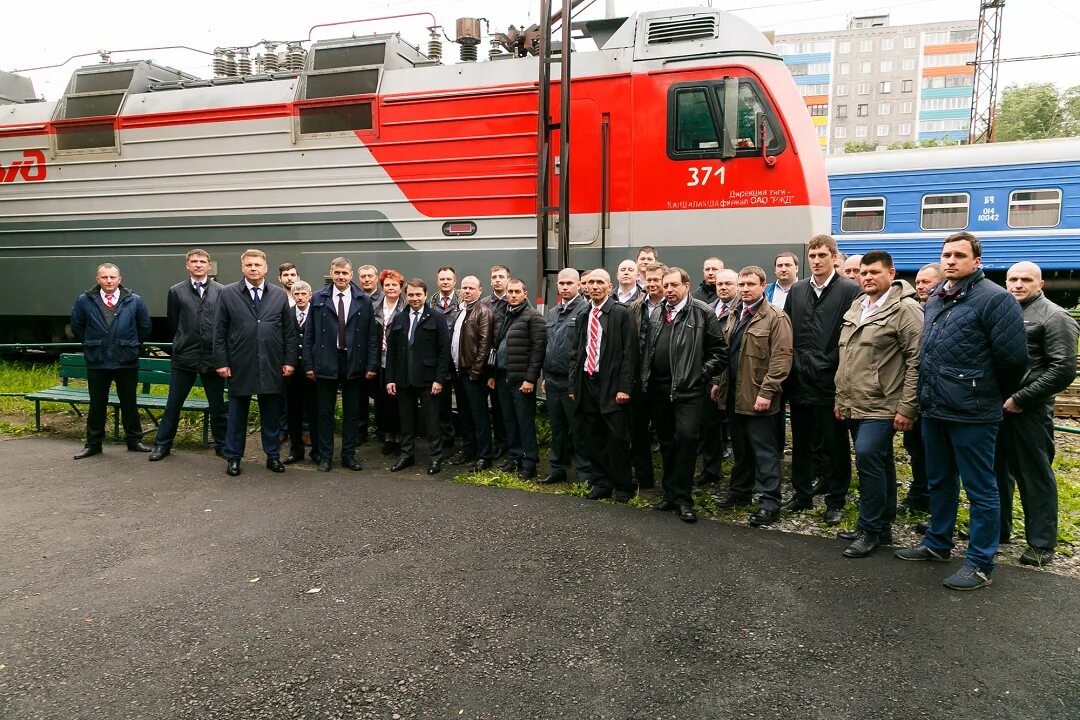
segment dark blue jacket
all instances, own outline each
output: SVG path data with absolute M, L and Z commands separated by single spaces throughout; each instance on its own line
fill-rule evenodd
M 141 297 L 120 285 L 120 293 L 113 324 L 108 325 L 94 296 L 100 292 L 100 288 L 96 286 L 77 298 L 71 314 L 71 326 L 76 340 L 83 344 L 86 366 L 91 369 L 117 369 L 137 367 L 141 342 L 150 338 L 152 328 L 151 317 Z
M 926 305 L 922 345 L 918 395 L 921 415 L 931 418 L 968 423 L 998 422 L 1003 418 L 1003 402 L 1018 386 L 1028 363 L 1028 348 L 1021 307 L 1015 299 L 1001 287 L 986 279 L 981 269 L 949 290 L 945 290 L 946 282 L 934 288 Z
M 314 293 L 309 307 L 303 339 L 303 372 L 313 371 L 318 379 L 337 380 L 339 371 L 337 342 L 338 338 L 338 320 L 336 306 L 336 289 L 332 284 Z M 348 379 L 362 378 L 366 372 L 379 370 L 381 345 L 381 331 L 375 320 L 371 300 L 357 286 L 350 284 L 349 291 L 351 299 L 347 314 L 345 331 L 346 337 Z

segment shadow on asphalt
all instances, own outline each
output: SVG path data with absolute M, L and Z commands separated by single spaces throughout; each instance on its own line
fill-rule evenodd
M 179 452 L 159 464 L 110 444 L 102 457 L 73 462 L 74 442 L 33 438 L 0 443 L 0 718 L 491 718 L 768 718 L 808 720 L 1080 718 L 1080 634 L 1075 630 L 1080 582 L 1049 574 L 999 567 L 991 588 L 973 593 L 951 593 L 939 584 L 951 566 L 899 562 L 885 552 L 860 562 L 843 559 L 838 542 L 706 522 L 689 527 L 673 517 L 569 497 L 462 486 L 420 474 L 390 476 L 380 455 L 366 458 L 373 471 L 318 473 L 310 466 L 277 475 L 249 462 L 237 480 L 224 476 L 224 462 L 203 453 Z

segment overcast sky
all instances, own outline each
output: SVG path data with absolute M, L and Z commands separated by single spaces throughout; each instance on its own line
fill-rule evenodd
M 60 63 L 77 53 L 168 45 L 185 45 L 207 50 L 230 45 L 249 45 L 261 39 L 304 39 L 313 24 L 429 10 L 453 37 L 454 19 L 462 16 L 487 17 L 493 29 L 503 30 L 509 25 L 528 25 L 537 21 L 540 0 L 409 0 L 344 2 L 327 0 L 240 2 L 188 0 L 172 4 L 116 0 L 106 5 L 63 0 L 46 8 L 27 2 L 12 3 L 3 11 L 4 41 L 0 48 L 0 69 L 8 70 Z M 885 4 L 867 0 L 713 0 L 712 6 L 736 13 L 763 31 L 774 30 L 777 34 L 844 29 L 849 15 L 889 11 L 893 25 L 977 18 L 979 0 L 899 0 Z M 1073 0 L 1009 0 L 1004 11 L 1002 58 L 1075 51 L 1080 33 L 1080 5 Z M 1080 83 L 1080 57 L 1002 64 L 1002 84 L 1052 81 L 1062 88 Z M 411 18 L 316 31 L 315 39 L 358 33 L 398 31 L 413 44 L 425 45 L 427 19 Z M 144 56 L 207 78 L 211 75 L 208 58 L 192 53 L 159 51 L 114 56 L 115 60 Z M 38 94 L 54 100 L 61 92 L 74 68 L 97 61 L 94 57 L 71 62 L 60 70 L 29 72 Z M 694 0 L 613 0 L 617 16 L 640 10 L 689 6 Z M 605 0 L 596 0 L 578 18 L 602 17 Z M 456 58 L 456 48 L 446 48 L 446 56 Z

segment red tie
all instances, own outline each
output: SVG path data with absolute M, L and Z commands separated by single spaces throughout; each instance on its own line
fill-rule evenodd
M 666 324 L 671 324 L 674 318 L 674 314 L 670 306 L 665 309 Z
M 449 306 L 450 301 L 448 297 L 443 297 L 442 302 L 442 307 L 445 311 Z
M 592 375 L 596 373 L 598 369 L 600 328 L 599 317 L 601 312 L 599 308 L 594 308 L 590 318 L 589 327 L 589 338 L 585 370 L 587 374 Z
M 108 293 L 105 297 L 105 302 L 108 308 L 113 308 L 115 303 L 112 295 Z

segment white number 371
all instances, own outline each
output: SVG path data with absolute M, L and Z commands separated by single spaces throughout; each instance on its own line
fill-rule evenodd
M 703 167 L 689 167 L 690 178 L 686 184 L 687 187 L 703 186 L 712 181 L 718 180 L 722 186 L 725 182 L 725 167 L 701 166 Z

